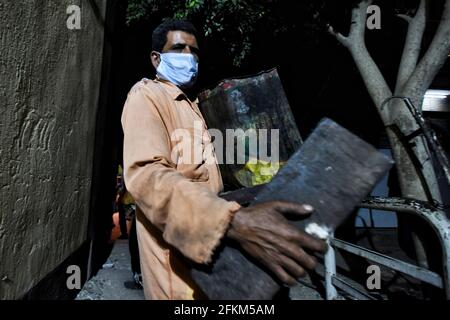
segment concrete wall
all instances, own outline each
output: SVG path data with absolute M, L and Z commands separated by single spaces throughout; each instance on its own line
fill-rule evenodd
M 106 13 L 106 0 L 9 0 L 0 2 L 0 163 L 0 299 L 13 299 L 21 297 L 76 250 L 87 239 L 93 160 L 95 127 L 101 77 L 104 30 L 102 24 L 95 15 L 91 2 L 97 5 L 100 19 Z M 67 7 L 72 4 L 81 6 L 82 30 L 70 30 L 66 27 Z

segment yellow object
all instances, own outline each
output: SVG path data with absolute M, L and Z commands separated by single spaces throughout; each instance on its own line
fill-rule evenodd
M 125 205 L 130 205 L 135 204 L 135 202 L 131 194 L 127 191 L 126 192 L 122 200 L 122 203 Z
M 284 164 L 279 162 L 274 163 L 261 160 L 256 160 L 252 159 L 246 164 L 244 168 L 252 173 L 252 185 L 254 186 L 264 184 L 270 182 Z

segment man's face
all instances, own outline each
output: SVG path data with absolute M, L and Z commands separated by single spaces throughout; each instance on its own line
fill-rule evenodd
M 167 35 L 167 41 L 161 53 L 188 53 L 193 54 L 195 58 L 199 61 L 199 47 L 197 41 L 194 35 L 187 33 L 183 31 L 169 31 Z M 160 63 L 160 56 L 157 51 L 153 51 L 151 55 L 152 63 L 156 70 Z

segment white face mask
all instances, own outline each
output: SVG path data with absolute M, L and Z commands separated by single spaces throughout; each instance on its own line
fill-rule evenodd
M 158 77 L 171 82 L 179 87 L 183 88 L 187 88 L 192 87 L 195 83 L 197 79 L 198 71 L 198 63 L 196 59 L 192 54 L 178 53 L 163 53 L 159 55 L 161 60 L 157 69 L 157 73 Z

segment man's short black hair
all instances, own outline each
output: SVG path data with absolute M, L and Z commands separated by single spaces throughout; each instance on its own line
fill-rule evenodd
M 167 20 L 162 23 L 154 30 L 152 38 L 152 51 L 162 52 L 163 49 L 167 41 L 167 34 L 171 31 L 183 31 L 190 34 L 195 36 L 197 39 L 197 30 L 191 22 L 184 20 L 177 20 L 171 19 L 173 20 Z

